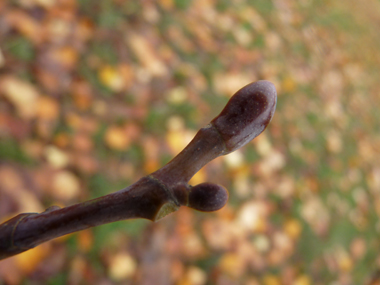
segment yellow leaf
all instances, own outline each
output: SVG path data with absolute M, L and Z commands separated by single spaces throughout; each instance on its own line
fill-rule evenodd
M 151 173 L 155 171 L 159 168 L 159 164 L 157 160 L 150 160 L 146 161 L 144 165 L 144 169 L 146 173 Z
M 255 201 L 253 202 L 248 202 L 243 205 L 240 209 L 237 218 L 237 223 L 244 229 L 255 232 L 263 232 L 268 226 L 266 218 L 269 212 L 268 206 L 264 202 Z
M 15 106 L 18 113 L 22 118 L 29 119 L 34 117 L 36 113 L 37 107 L 37 101 L 39 96 L 38 92 L 35 87 L 31 84 L 14 77 L 9 77 L 1 78 L 0 83 L 0 89 L 7 99 Z
M 57 0 L 35 0 L 35 2 L 42 6 L 46 8 L 52 7 L 52 6 L 56 5 Z
M 66 39 L 70 36 L 71 30 L 71 24 L 68 20 L 57 17 L 51 17 L 47 23 L 45 24 L 46 28 L 45 32 L 46 31 L 48 35 L 51 39 L 59 39 L 61 40 Z
M 183 87 L 177 87 L 170 90 L 169 91 L 167 97 L 168 102 L 172 103 L 173 104 L 179 104 L 184 103 L 187 99 L 188 96 L 187 93 L 186 89 Z
M 108 276 L 115 281 L 121 281 L 132 277 L 135 272 L 137 268 L 137 265 L 135 259 L 130 255 L 126 253 L 120 253 L 112 257 L 108 270 Z
M 237 150 L 223 157 L 224 161 L 225 161 L 228 168 L 231 169 L 235 170 L 240 168 L 244 166 L 244 157 L 241 151 L 239 150 Z
M 50 253 L 51 249 L 50 243 L 45 243 L 43 244 L 38 246 L 34 248 L 24 252 L 14 257 L 16 261 L 17 266 L 22 270 L 24 274 L 29 274 L 35 270 L 35 269 L 44 258 Z
M 238 73 L 234 72 L 236 73 L 230 73 L 216 74 L 213 79 L 213 82 L 214 88 L 217 92 L 227 96 L 232 96 L 237 90 L 255 80 L 254 79 L 254 78 L 246 74 L 242 73 Z
M 169 10 L 173 8 L 174 7 L 174 3 L 173 0 L 160 0 L 159 2 L 162 7 L 166 10 Z
M 306 275 L 300 275 L 302 276 L 298 276 L 296 280 L 295 280 L 293 284 L 296 285 L 310 285 L 311 283 L 310 278 Z
M 261 135 L 256 138 L 253 142 L 255 145 L 257 151 L 260 155 L 265 156 L 269 154 L 272 150 L 272 145 L 270 141 L 265 133 L 262 133 Z
M 59 114 L 59 106 L 56 100 L 52 98 L 44 96 L 39 98 L 37 102 L 37 109 L 36 113 L 38 118 L 45 120 L 53 120 L 57 118 Z
M 327 148 L 330 152 L 334 153 L 338 153 L 342 150 L 343 146 L 343 142 L 341 138 L 341 135 L 336 131 L 331 131 L 327 133 L 327 138 L 326 136 L 327 142 Z
M 124 128 L 115 126 L 110 126 L 107 130 L 104 138 L 105 142 L 111 149 L 120 150 L 125 150 L 128 146 L 130 142 L 128 135 Z
M 127 39 L 128 43 L 138 59 L 145 67 L 150 74 L 156 76 L 165 76 L 168 72 L 166 66 L 157 55 L 153 46 L 147 39 L 140 35 L 136 33 L 132 33 L 130 32 Z
M 57 169 L 66 167 L 69 164 L 70 160 L 68 156 L 65 152 L 54 146 L 47 146 L 45 150 L 45 156 L 50 165 Z
M 205 169 L 202 169 L 200 170 L 193 176 L 189 182 L 190 185 L 197 185 L 206 181 L 206 174 L 204 170 Z
M 354 266 L 353 261 L 349 254 L 346 252 L 342 250 L 342 252 L 341 250 L 337 256 L 339 268 L 343 271 L 347 272 L 351 271 L 353 266 Z
M 270 242 L 267 236 L 263 235 L 258 235 L 254 238 L 253 242 L 256 249 L 257 250 L 260 252 L 267 252 L 270 248 L 271 247 Z
M 270 274 L 263 276 L 263 284 L 266 285 L 280 285 L 281 283 L 278 277 L 277 277 L 273 275 L 268 275 Z
M 302 227 L 299 221 L 295 219 L 291 219 L 286 222 L 284 226 L 284 230 L 287 234 L 289 236 L 293 239 L 298 239 L 302 231 Z
M 166 140 L 173 154 L 177 154 L 182 150 L 184 146 L 183 141 L 183 137 L 182 132 L 168 132 L 166 136 Z
M 56 197 L 65 201 L 73 199 L 79 195 L 80 188 L 80 184 L 79 180 L 74 174 L 70 172 L 65 170 L 66 171 L 61 171 L 54 175 L 52 184 L 53 190 L 53 195 Z
M 118 92 L 120 92 L 124 87 L 124 81 L 122 75 L 118 69 L 114 67 L 110 66 L 107 65 L 100 69 L 99 74 L 99 78 L 102 83 L 113 91 Z
M 197 267 L 193 266 L 191 266 L 187 271 L 185 275 L 185 279 L 183 280 L 181 280 L 182 284 L 201 285 L 206 284 L 207 278 L 207 276 L 205 272 L 201 269 Z
M 224 255 L 223 256 L 219 262 L 219 266 L 223 272 L 227 273 L 229 275 L 234 277 L 238 277 L 244 272 L 245 268 L 245 263 L 241 256 L 235 253 L 228 253 Z
M 286 92 L 292 92 L 297 88 L 296 83 L 292 77 L 286 77 L 282 82 L 282 87 L 285 93 Z

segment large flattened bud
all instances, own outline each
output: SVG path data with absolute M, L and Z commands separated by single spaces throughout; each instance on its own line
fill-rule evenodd
M 263 132 L 271 120 L 275 111 L 277 99 L 277 93 L 273 84 L 268 81 L 262 80 L 247 85 L 235 93 L 228 102 L 226 106 L 218 116 L 211 121 L 211 123 L 219 132 L 226 146 L 225 154 L 229 153 L 241 147 L 256 137 L 262 132 Z

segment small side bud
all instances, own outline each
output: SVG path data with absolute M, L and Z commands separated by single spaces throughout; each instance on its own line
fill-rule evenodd
M 225 107 L 219 115 L 210 122 L 220 133 L 225 143 L 227 149 L 224 154 L 229 153 L 241 147 L 263 132 L 271 120 L 275 110 L 277 99 L 277 93 L 275 87 L 271 82 L 262 80 L 247 85 L 235 93 L 231 98 Z
M 188 207 L 192 208 L 199 211 L 209 212 L 218 210 L 222 208 L 227 202 L 228 198 L 228 191 L 222 186 L 216 184 L 208 183 L 201 183 L 191 188 L 188 198 Z

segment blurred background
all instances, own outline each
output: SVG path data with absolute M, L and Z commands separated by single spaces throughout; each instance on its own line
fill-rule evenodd
M 89 0 L 1 0 L 0 6 L 0 222 L 23 212 L 40 212 L 52 205 L 66 206 L 120 190 L 164 165 L 188 143 L 197 131 L 217 115 L 233 93 L 250 82 L 262 79 L 273 81 L 279 94 L 275 116 L 265 132 L 242 149 L 208 163 L 192 180 L 192 185 L 207 181 L 224 185 L 230 192 L 229 203 L 216 213 L 201 213 L 184 207 L 156 223 L 143 220 L 129 220 L 110 224 L 69 235 L 46 243 L 30 251 L 0 262 L 0 284 L 224 284 L 267 285 L 290 284 L 380 284 L 380 110 L 380 35 L 380 2 L 376 0 L 361 1 L 269 0 L 161 0 L 157 1 Z

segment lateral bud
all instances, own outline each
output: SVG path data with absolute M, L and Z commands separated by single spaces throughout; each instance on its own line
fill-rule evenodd
M 196 210 L 206 212 L 216 211 L 222 208 L 227 202 L 229 195 L 227 190 L 222 186 L 217 184 L 209 183 L 201 183 L 191 188 L 189 193 L 188 200 L 188 204 L 187 206 Z

